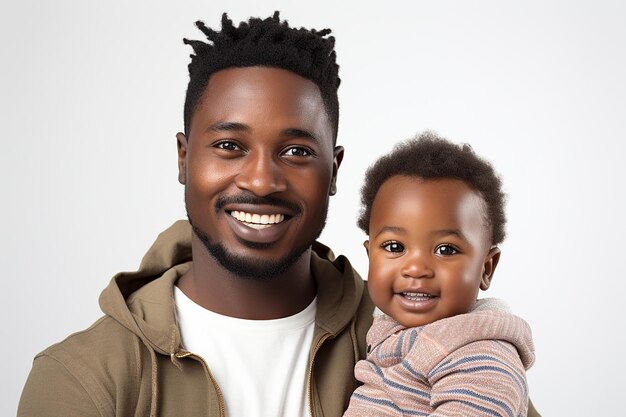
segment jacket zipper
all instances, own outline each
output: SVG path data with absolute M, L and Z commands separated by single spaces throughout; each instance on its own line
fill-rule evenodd
M 226 417 L 225 410 L 225 402 L 220 388 L 212 374 L 206 362 L 200 355 L 189 352 L 180 354 L 178 353 L 174 355 L 179 359 L 189 357 L 193 357 L 197 359 L 204 367 L 208 375 L 210 380 L 213 384 L 216 390 L 217 395 L 218 399 L 219 413 L 220 417 Z
M 312 358 L 309 369 L 307 381 L 308 381 L 307 387 L 309 404 L 309 411 L 311 417 L 315 417 L 313 406 L 312 383 L 312 377 L 315 360 L 318 351 L 322 344 L 330 337 L 331 333 L 325 333 L 319 340 L 314 347 L 312 351 L 313 353 Z

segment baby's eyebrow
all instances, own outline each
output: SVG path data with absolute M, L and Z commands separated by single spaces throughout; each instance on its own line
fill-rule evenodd
M 376 237 L 385 232 L 389 232 L 401 234 L 406 234 L 406 230 L 404 228 L 396 226 L 384 226 L 373 236 Z
M 463 240 L 467 241 L 467 239 L 460 230 L 454 229 L 440 229 L 442 230 L 437 230 L 432 232 L 431 235 L 436 236 L 444 236 L 453 235 L 458 237 Z

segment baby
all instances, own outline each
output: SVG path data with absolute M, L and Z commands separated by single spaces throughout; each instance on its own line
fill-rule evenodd
M 367 336 L 367 359 L 359 361 L 355 368 L 355 376 L 363 385 L 354 392 L 344 416 L 527 416 L 528 392 L 525 372 L 535 360 L 530 328 L 526 322 L 508 312 L 505 303 L 494 299 L 477 300 L 478 289 L 488 290 L 501 254 L 498 246 L 505 236 L 504 196 L 499 179 L 489 163 L 476 156 L 468 145 L 458 146 L 428 132 L 400 145 L 369 168 L 362 191 L 363 209 L 357 225 L 370 236 L 364 244 L 369 258 L 368 290 L 374 303 L 384 314 L 376 316 Z

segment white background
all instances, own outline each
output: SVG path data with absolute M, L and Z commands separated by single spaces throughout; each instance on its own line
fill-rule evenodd
M 491 160 L 502 175 L 508 196 L 508 236 L 493 287 L 484 295 L 507 298 L 515 312 L 529 320 L 534 332 L 538 360 L 528 374 L 533 402 L 545 416 L 620 415 L 626 370 L 623 353 L 626 340 L 623 307 L 623 253 L 625 235 L 624 168 L 626 121 L 626 3 L 618 1 L 384 1 L 371 6 L 357 1 L 270 2 L 252 1 L 143 2 L 99 1 L 2 1 L 0 12 L 1 223 L 2 319 L 0 415 L 13 415 L 34 354 L 74 331 L 84 328 L 100 316 L 96 298 L 117 270 L 134 270 L 157 233 L 184 216 L 183 188 L 177 183 L 175 133 L 181 129 L 189 49 L 180 39 L 203 37 L 192 23 L 199 18 L 214 27 L 225 10 L 238 22 L 252 15 L 265 17 L 277 9 L 295 26 L 333 28 L 341 70 L 339 143 L 347 149 L 340 173 L 338 194 L 332 200 L 328 225 L 321 240 L 349 257 L 361 273 L 366 273 L 366 259 L 361 244 L 365 237 L 355 226 L 359 203 L 358 193 L 365 168 L 398 141 L 430 128 L 453 140 L 471 143 L 477 152 Z

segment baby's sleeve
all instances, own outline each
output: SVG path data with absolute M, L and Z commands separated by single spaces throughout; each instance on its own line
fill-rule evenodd
M 350 399 L 349 405 L 342 417 L 369 417 L 392 416 L 402 417 L 402 414 L 386 391 L 382 374 L 375 364 L 366 360 L 360 360 L 355 367 L 355 378 L 363 384 L 354 391 Z
M 496 340 L 479 340 L 460 347 L 447 356 L 431 370 L 428 376 L 432 389 L 431 394 L 431 405 L 434 411 L 431 416 L 446 417 L 476 415 L 507 416 L 526 416 L 528 405 L 528 390 L 524 367 L 515 346 L 507 342 Z

